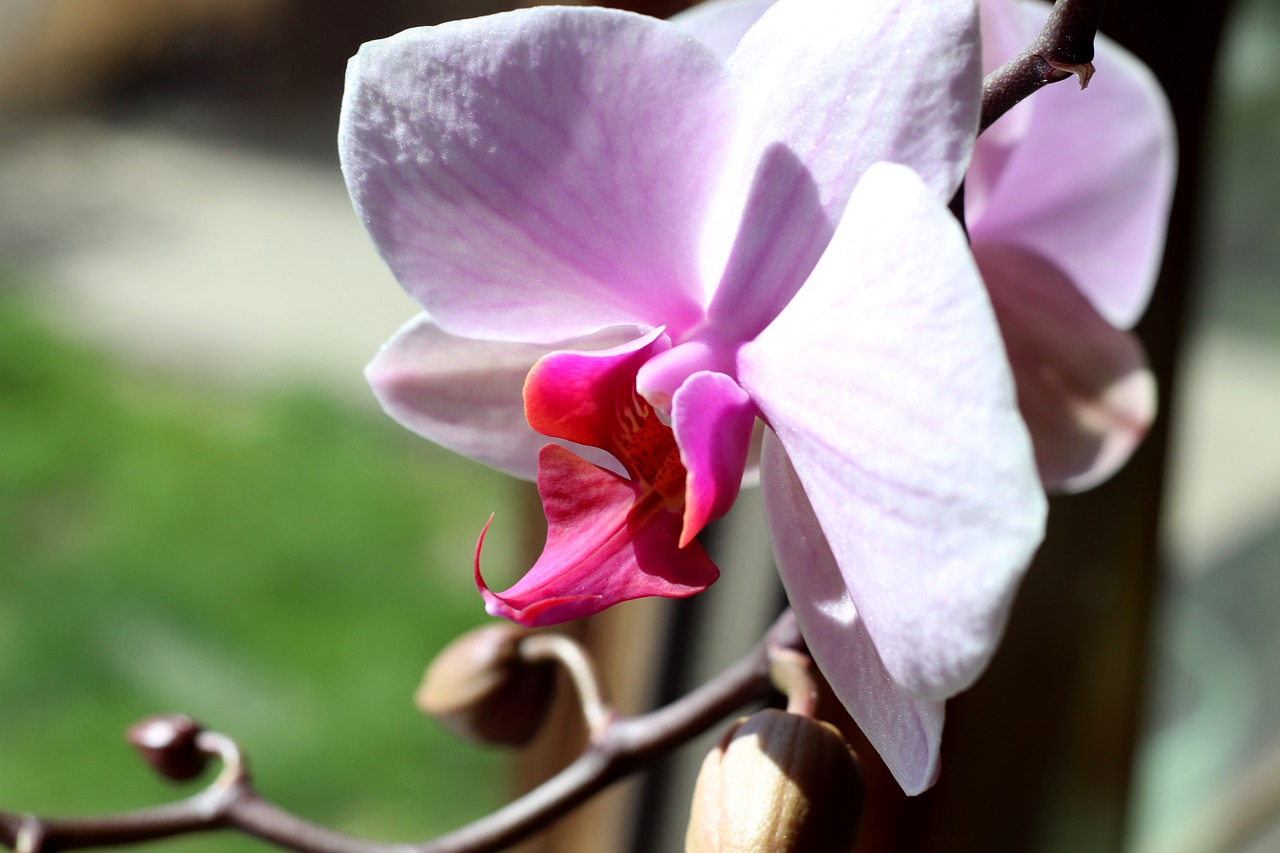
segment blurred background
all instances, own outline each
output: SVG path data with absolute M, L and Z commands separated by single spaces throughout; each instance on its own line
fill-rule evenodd
M 339 828 L 388 840 L 426 838 L 493 809 L 511 793 L 503 755 L 458 743 L 415 712 L 409 699 L 423 666 L 448 639 L 484 618 L 468 572 L 476 532 L 490 512 L 522 518 L 528 494 L 505 478 L 436 449 L 384 419 L 360 377 L 364 362 L 415 309 L 382 266 L 350 209 L 334 146 L 344 63 L 361 42 L 413 26 L 500 10 L 502 2 L 387 2 L 319 5 L 298 0 L 0 0 L 0 808 L 46 814 L 97 813 L 153 803 L 174 795 L 132 757 L 120 734 L 131 721 L 155 711 L 183 710 L 241 740 L 263 791 L 289 808 Z M 1280 850 L 1280 323 L 1280 192 L 1280 1 L 1242 0 L 1229 18 L 1214 82 L 1200 248 L 1170 421 L 1173 446 L 1163 512 L 1164 564 L 1149 656 L 1148 689 L 1124 846 L 1128 851 Z M 224 834 L 166 842 L 151 849 L 249 850 L 259 843 Z M 491 537 L 486 549 L 493 566 L 518 563 L 513 537 Z M 646 3 L 645 11 L 669 15 L 681 4 Z

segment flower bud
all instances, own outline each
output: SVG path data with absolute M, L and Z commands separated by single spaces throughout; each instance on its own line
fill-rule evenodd
M 736 722 L 704 761 L 696 783 L 686 842 L 686 853 L 846 853 L 854 848 L 862 804 L 862 780 L 858 761 L 838 730 L 825 722 L 769 708 Z
M 417 707 L 460 736 L 479 743 L 512 746 L 524 744 L 538 732 L 550 706 L 554 690 L 554 667 L 548 662 L 528 662 L 519 654 L 518 643 L 529 633 L 513 625 L 497 624 L 473 630 L 455 639 L 430 664 L 415 695 Z
M 126 732 L 126 737 L 129 742 L 156 771 L 172 781 L 187 781 L 200 775 L 208 764 L 209 756 L 198 747 L 197 739 L 204 728 L 188 716 L 180 714 L 161 714 L 147 717 L 132 725 Z

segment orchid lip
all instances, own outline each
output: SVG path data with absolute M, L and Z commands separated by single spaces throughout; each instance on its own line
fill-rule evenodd
M 681 461 L 679 449 L 672 429 L 661 421 L 653 407 L 639 393 L 632 393 L 632 406 L 627 407 L 619 406 L 617 413 L 617 444 L 624 456 L 618 458 L 631 475 L 660 495 L 670 509 L 679 509 L 684 505 L 686 471 Z
M 719 570 L 696 541 L 677 548 L 683 525 L 683 512 L 669 507 L 661 494 L 643 482 L 628 479 L 586 461 L 560 445 L 548 444 L 540 451 L 538 486 L 548 524 L 547 540 L 539 559 L 514 586 L 498 594 L 489 589 L 480 570 L 480 552 L 489 524 L 481 534 L 475 551 L 474 579 L 488 613 L 529 626 L 554 624 L 596 613 L 622 601 L 648 596 L 685 597 L 707 588 L 718 576 Z
M 542 599 L 523 607 L 515 606 L 500 594 L 493 592 L 483 578 L 481 567 L 481 554 L 485 538 L 494 519 L 494 514 L 491 514 L 481 531 L 477 540 L 474 557 L 473 578 L 476 586 L 485 601 L 485 609 L 488 614 L 496 618 L 505 618 L 521 624 L 536 625 L 541 615 L 554 607 L 600 599 L 601 595 L 587 594 L 551 597 Z

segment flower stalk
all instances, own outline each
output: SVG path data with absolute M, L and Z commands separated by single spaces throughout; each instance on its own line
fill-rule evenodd
M 1082 89 L 1086 88 L 1093 73 L 1094 44 L 1104 0 L 1057 0 L 1040 34 L 1026 50 L 984 78 L 980 132 L 986 129 L 1014 106 L 1044 86 L 1076 75 Z
M 143 842 L 193 833 L 232 830 L 302 853 L 483 853 L 501 850 L 536 832 L 619 779 L 651 763 L 744 706 L 766 698 L 774 689 L 769 673 L 770 648 L 794 647 L 798 635 L 789 610 L 781 616 L 764 640 L 720 675 L 673 703 L 646 714 L 627 717 L 610 712 L 592 673 L 595 668 L 579 645 L 563 645 L 542 636 L 522 653 L 539 660 L 567 661 L 579 695 L 593 709 L 583 709 L 595 732 L 584 752 L 564 770 L 524 796 L 473 823 L 438 838 L 414 844 L 387 843 L 348 835 L 300 818 L 261 796 L 251 783 L 239 746 L 227 735 L 205 730 L 195 739 L 199 749 L 224 763 L 221 772 L 207 788 L 192 796 L 166 805 L 98 818 L 46 818 L 0 811 L 0 843 L 22 853 L 41 853 Z

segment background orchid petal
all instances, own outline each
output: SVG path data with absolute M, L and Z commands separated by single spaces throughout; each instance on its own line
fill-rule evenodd
M 1018 55 L 1032 44 L 1044 23 L 1045 17 L 1041 16 L 1037 25 L 1035 17 L 1027 15 L 1020 7 L 1020 0 L 978 0 L 982 55 L 982 71 L 984 75 L 989 74 Z
M 736 112 L 734 89 L 724 66 L 705 45 L 666 22 L 610 9 L 542 7 L 418 29 L 364 45 L 349 65 L 339 135 L 342 166 L 358 214 L 403 287 L 426 308 L 443 330 L 469 337 L 548 342 L 619 324 L 687 326 L 700 321 L 705 283 L 699 279 L 700 223 L 723 170 Z
M 756 410 L 749 397 L 729 376 L 711 371 L 701 371 L 690 376 L 673 396 L 672 425 L 686 474 L 684 524 L 680 540 L 682 547 L 688 543 L 710 522 L 723 516 L 733 504 L 741 488 L 755 420 Z
M 776 0 L 706 0 L 672 16 L 669 20 L 708 46 L 723 60 L 727 60 L 747 31 Z
M 976 172 L 972 180 L 989 182 L 974 189 L 972 208 L 966 186 L 966 206 L 970 235 L 975 245 L 986 242 L 1013 243 L 1034 251 L 1060 267 L 1103 317 L 1119 328 L 1130 328 L 1144 311 L 1158 272 L 1173 187 L 1176 154 L 1174 129 L 1168 104 L 1152 74 L 1139 60 L 1101 34 L 1095 42 L 1097 71 L 1085 91 L 1068 82 L 1044 88 L 1018 107 L 1026 112 L 1027 128 L 999 168 Z M 1020 7 L 1035 32 L 1043 23 L 1050 7 L 1036 3 L 1022 3 Z M 981 163 L 985 157 L 983 135 L 974 158 Z
M 844 585 L 838 566 L 801 484 L 775 435 L 765 432 L 762 466 L 764 505 L 779 572 L 809 651 L 836 695 L 907 794 L 917 794 L 934 784 L 939 768 L 939 752 L 945 705 L 940 701 L 920 701 L 904 693 L 888 674 Z
M 980 218 L 988 201 L 988 196 L 1013 149 L 1026 134 L 1030 122 L 1032 97 L 1015 105 L 982 133 L 974 147 L 970 167 L 965 180 L 965 209 L 967 220 Z M 1030 46 L 1039 33 L 1019 6 L 1018 0 L 979 0 L 979 15 L 982 49 L 982 67 L 984 75 L 989 74 Z
M 860 175 L 872 162 L 883 160 L 912 165 L 941 200 L 950 199 L 967 168 L 978 121 L 981 80 L 981 61 L 975 0 L 933 0 L 927 3 L 904 3 L 899 0 L 778 0 L 748 32 L 727 63 L 745 92 L 751 93 L 746 109 L 746 134 L 757 159 L 774 142 L 788 146 L 811 172 L 830 221 L 837 222 Z
M 808 282 L 771 326 L 740 349 L 738 378 L 784 446 L 815 511 L 859 613 L 890 675 L 917 699 L 940 700 L 971 684 L 986 664 L 1003 628 L 1012 594 L 1043 532 L 1045 503 L 996 323 L 963 234 L 945 207 L 909 168 L 877 163 L 863 177 L 829 247 Z
M 538 451 L 549 439 L 530 428 L 525 418 L 522 391 L 528 371 L 551 347 L 569 346 L 590 349 L 612 346 L 636 331 L 610 329 L 590 337 L 547 346 L 459 338 L 442 331 L 423 313 L 409 322 L 389 340 L 366 368 L 366 377 L 384 410 L 397 422 L 437 444 L 508 473 L 531 480 L 536 476 Z M 602 465 L 610 458 L 606 453 L 581 448 L 577 451 Z
M 549 524 L 545 548 L 534 566 L 512 587 L 501 594 L 490 591 L 480 575 L 479 548 L 476 557 L 476 580 L 490 614 L 533 626 L 555 624 L 599 612 L 623 601 L 649 596 L 686 597 L 706 588 L 718 578 L 718 570 L 697 542 L 677 548 L 682 522 L 681 513 L 666 509 L 660 497 L 641 484 L 624 479 L 587 462 L 562 447 L 548 444 L 540 453 L 538 487 Z
M 1156 415 L 1156 385 L 1140 344 L 1131 334 L 1118 330 L 1102 318 L 1055 265 L 1017 246 L 980 244 L 973 248 L 994 306 L 1014 372 L 1020 408 L 1030 430 L 1042 481 L 1052 491 L 1080 491 L 1101 483 L 1124 464 L 1145 435 Z

